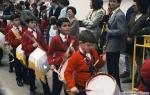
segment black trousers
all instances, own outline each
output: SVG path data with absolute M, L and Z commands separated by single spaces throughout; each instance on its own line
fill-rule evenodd
M 10 60 L 14 60 L 13 63 L 10 63 L 10 68 L 13 68 L 13 64 L 15 66 L 16 80 L 19 81 L 23 81 L 26 77 L 27 73 L 27 69 L 26 68 L 16 57 L 16 52 L 14 48 L 11 52 L 12 52 L 13 56 L 10 54 L 9 53 L 10 59 Z
M 58 78 L 58 74 L 54 72 L 53 73 L 53 83 L 52 87 L 53 87 L 52 91 L 52 95 L 60 95 L 61 89 L 62 91 L 63 82 L 61 82 Z M 65 94 L 66 95 L 67 95 L 69 94 L 65 91 L 67 90 L 64 90 Z
M 35 71 L 34 70 L 29 68 L 28 70 L 29 74 L 29 79 L 30 91 L 36 92 L 35 91 L 36 87 L 35 86 Z M 46 80 L 46 84 L 41 81 L 42 87 L 43 87 L 44 95 L 54 95 L 52 94 L 51 93 L 50 89 L 48 85 L 47 79 L 45 76 Z M 26 56 L 26 62 L 29 62 L 28 61 L 29 56 Z M 27 64 L 28 64 L 29 63 L 27 63 Z
M 15 60 L 12 54 L 9 53 L 8 55 L 9 57 L 9 69 L 13 70 L 15 62 L 12 60 Z
M 112 75 L 116 80 L 117 83 L 120 89 L 121 89 L 120 79 L 119 74 L 119 64 L 120 52 L 106 52 L 107 66 L 107 68 L 108 74 Z
M 1 61 L 3 56 L 3 51 L 0 47 L 0 63 L 1 65 Z

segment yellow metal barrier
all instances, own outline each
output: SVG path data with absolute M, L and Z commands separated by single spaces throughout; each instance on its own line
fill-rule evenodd
M 134 82 L 135 78 L 134 80 L 134 75 L 136 60 L 136 47 L 142 47 L 143 49 L 143 53 L 142 64 L 144 62 L 145 50 L 145 48 L 150 48 L 150 36 L 148 35 L 143 35 L 139 37 L 143 37 L 144 40 L 143 44 L 138 44 L 137 42 L 137 38 L 135 35 L 134 40 L 134 48 L 133 61 L 132 74 L 132 95 L 134 95 Z

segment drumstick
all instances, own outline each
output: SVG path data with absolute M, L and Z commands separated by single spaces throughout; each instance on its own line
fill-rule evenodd
M 99 59 L 94 63 L 94 67 L 98 64 L 100 60 Z
M 71 47 L 73 46 L 74 40 L 72 40 L 66 52 L 67 53 L 69 53 Z
M 79 92 L 86 92 L 91 91 L 93 90 L 87 89 L 79 89 Z M 71 90 L 66 90 L 67 92 L 71 92 Z
M 58 74 L 59 79 L 61 79 L 61 76 L 58 70 L 54 69 L 53 70 L 54 72 Z
M 54 69 L 52 70 L 57 73 L 59 76 L 59 74 L 58 70 Z

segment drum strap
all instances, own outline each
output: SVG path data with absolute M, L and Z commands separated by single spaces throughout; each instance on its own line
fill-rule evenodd
M 18 33 L 20 32 L 18 28 L 16 29 L 19 31 L 16 31 L 16 30 L 12 28 L 13 29 L 11 29 L 13 34 L 14 34 L 17 39 L 20 39 L 21 37 L 22 36 Z
M 95 69 L 94 65 L 93 65 L 87 56 L 85 55 L 80 51 L 80 54 L 83 56 L 84 60 L 88 67 L 91 74 L 92 75 L 94 75 Z M 92 57 L 94 61 L 95 64 L 95 57 L 93 55 Z M 92 55 L 92 54 L 91 53 L 91 55 Z

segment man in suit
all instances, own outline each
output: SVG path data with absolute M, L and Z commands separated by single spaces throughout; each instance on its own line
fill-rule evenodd
M 52 0 L 50 4 L 51 4 L 51 7 L 49 13 L 49 17 L 54 16 L 58 19 L 58 18 L 60 14 L 61 8 L 58 4 L 58 0 Z
M 108 22 L 108 26 L 106 30 L 107 31 L 107 35 L 106 40 L 107 40 L 106 45 L 106 51 L 107 65 L 107 69 L 109 74 L 111 75 L 115 78 L 118 85 L 121 91 L 121 88 L 119 74 L 119 64 L 120 52 L 124 50 L 125 46 L 125 42 L 126 26 L 127 26 L 126 23 L 126 18 L 124 14 L 120 9 L 121 0 L 110 0 L 109 5 L 111 6 L 109 6 L 111 10 L 109 11 L 112 13 Z

